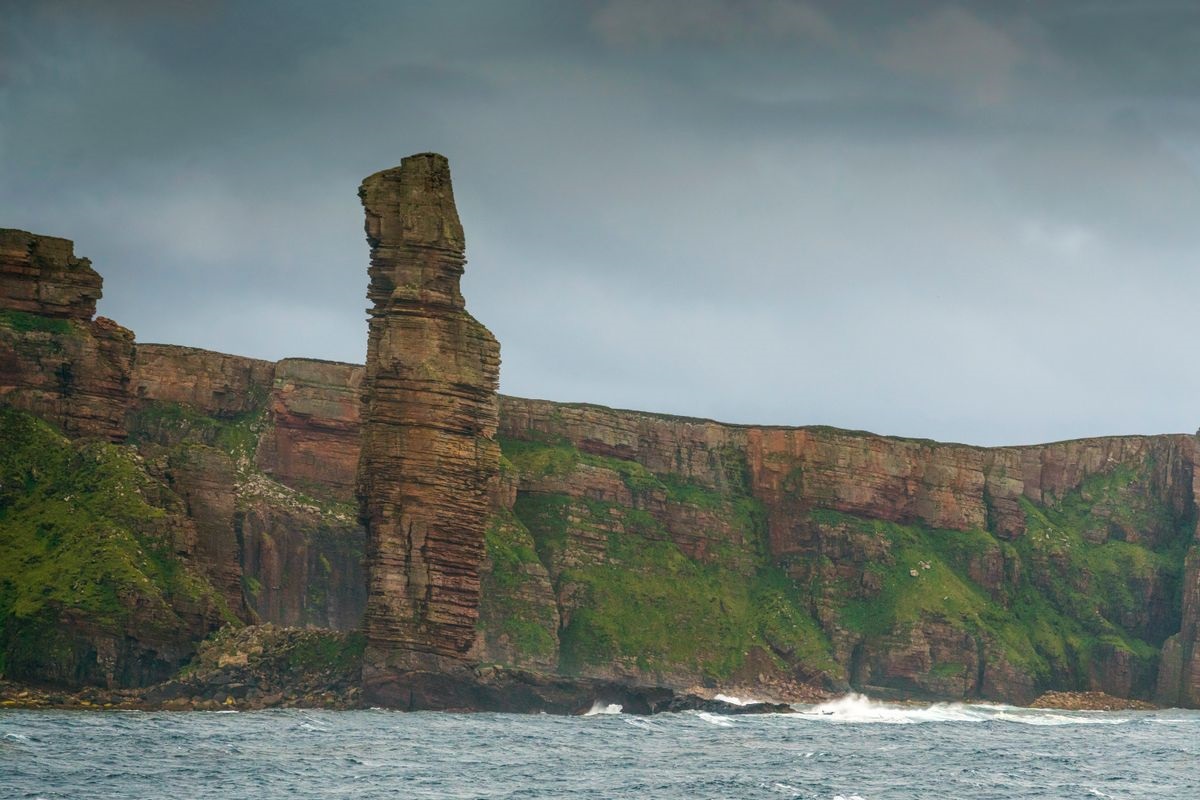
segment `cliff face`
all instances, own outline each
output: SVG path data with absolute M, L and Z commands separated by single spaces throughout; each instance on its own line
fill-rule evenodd
M 102 295 L 102 277 L 91 268 L 89 259 L 75 257 L 72 242 L 65 239 L 37 235 L 15 229 L 0 229 L 0 296 L 6 309 L 56 319 L 70 319 L 87 322 L 94 318 L 97 302 Z
M 610 681 L 683 687 L 784 686 L 798 681 L 908 695 L 1026 701 L 1045 689 L 1087 689 L 1200 707 L 1200 550 L 1197 546 L 1197 440 L 1190 436 L 1111 437 L 1024 447 L 980 448 L 830 429 L 745 426 L 495 395 L 499 350 L 489 332 L 467 314 L 459 288 L 464 246 L 444 158 L 426 154 L 366 179 L 361 190 L 371 254 L 369 353 L 367 368 L 294 358 L 274 363 L 167 345 L 135 345 L 131 332 L 93 316 L 101 280 L 64 240 L 0 230 L 0 673 L 70 683 L 136 684 L 160 679 L 187 660 L 199 639 L 219 625 L 255 621 L 351 629 L 365 616 L 364 682 L 369 702 L 439 707 L 462 700 L 465 684 L 515 708 L 532 683 L 485 687 L 488 662 L 571 676 L 576 688 Z
M 498 477 L 499 451 L 493 437 L 497 422 L 498 345 L 489 332 L 466 312 L 459 285 L 464 263 L 464 240 L 453 199 L 448 164 L 442 156 L 424 154 L 405 158 L 400 167 L 369 176 L 360 187 L 371 253 L 368 355 L 364 382 L 358 492 L 367 537 L 368 601 L 364 625 L 367 644 L 364 677 L 368 696 L 386 696 L 394 690 L 397 671 L 448 671 L 468 663 L 472 657 L 480 596 L 479 566 L 483 558 L 490 489 Z
M 1108 438 L 1019 448 L 971 448 L 827 429 L 760 428 L 504 398 L 499 436 L 519 478 L 513 512 L 531 534 L 539 558 L 547 564 L 561 614 L 561 665 L 588 674 L 632 671 L 644 679 L 738 681 L 751 672 L 823 678 L 827 683 L 934 696 L 1027 700 L 1048 686 L 1101 689 L 1114 694 L 1148 696 L 1155 686 L 1157 651 L 1180 624 L 1181 560 L 1196 531 L 1195 441 L 1186 436 Z M 695 582 L 707 581 L 725 617 L 743 630 L 725 638 L 704 629 L 712 618 L 677 592 L 662 615 L 636 596 L 644 577 L 673 574 L 669 558 L 647 559 L 650 549 L 618 544 L 630 537 L 656 543 L 696 564 Z M 638 633 L 659 625 L 663 635 L 685 628 L 689 616 L 697 620 L 689 648 L 655 651 Z M 804 632 L 789 644 L 780 628 Z
M 271 362 L 175 345 L 138 344 L 130 388 L 133 404 L 157 403 L 178 405 L 204 416 L 229 419 L 259 411 L 274 379 L 276 365 Z
M 346 456 L 346 436 L 357 439 L 358 411 L 355 393 L 363 368 L 294 359 L 274 363 L 190 348 L 138 344 L 128 422 L 132 442 L 161 467 L 160 474 L 185 501 L 199 533 L 195 550 L 211 579 L 249 619 L 291 626 L 315 625 L 349 631 L 360 624 L 366 595 L 363 565 L 364 535 L 346 495 L 358 454 L 356 445 Z
M 189 658 L 197 642 L 220 625 L 256 620 L 351 629 L 359 624 L 366 596 L 362 565 L 363 533 L 347 500 L 348 477 L 339 485 L 305 473 L 287 442 L 302 440 L 308 419 L 326 435 L 318 408 L 325 387 L 311 381 L 299 393 L 311 399 L 299 415 L 287 413 L 290 369 L 320 376 L 324 365 L 298 363 L 273 363 L 182 347 L 135 344 L 133 333 L 103 318 L 92 320 L 102 281 L 86 260 L 74 258 L 70 241 L 15 231 L 0 231 L 0 433 L 3 477 L 0 495 L 0 674 L 76 684 L 136 685 L 163 679 Z M 352 398 L 355 389 L 339 385 L 335 393 Z M 281 482 L 267 475 L 279 465 L 282 452 Z
M 51 421 L 70 434 L 119 440 L 124 437 L 123 419 L 133 357 L 133 334 L 110 320 L 93 317 L 103 281 L 86 259 L 75 258 L 71 241 L 0 228 L 0 396 L 7 405 L 26 410 Z
M 359 459 L 360 397 L 364 369 L 360 366 L 302 359 L 286 359 L 275 365 L 274 386 L 269 399 L 270 423 L 260 441 L 256 455 L 258 465 L 266 473 L 282 483 L 317 496 L 343 502 L 353 502 L 357 467 Z

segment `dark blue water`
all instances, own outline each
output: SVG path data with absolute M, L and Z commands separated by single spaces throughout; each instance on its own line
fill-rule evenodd
M 1073 713 L 946 705 L 923 709 L 886 706 L 855 699 L 789 716 L 729 717 L 690 713 L 643 718 L 614 714 L 576 717 L 280 710 L 248 713 L 0 712 L 0 798 L 288 798 L 659 798 L 798 798 L 883 800 L 924 798 L 1200 798 L 1200 712 Z

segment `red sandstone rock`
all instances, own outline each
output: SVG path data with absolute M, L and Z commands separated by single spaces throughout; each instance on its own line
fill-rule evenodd
M 360 627 L 366 596 L 366 580 L 362 565 L 363 531 L 351 516 L 263 496 L 243 497 L 236 525 L 241 543 L 241 564 L 247 585 L 246 602 L 261 620 L 287 626 L 314 626 L 346 631 Z
M 228 418 L 243 414 L 260 406 L 273 381 L 275 365 L 267 361 L 223 354 L 195 348 L 156 344 L 138 344 L 131 384 L 133 397 L 138 401 L 146 400 L 182 404 L 203 415 Z
M 257 463 L 262 470 L 280 482 L 314 495 L 345 502 L 353 501 L 360 450 L 360 395 L 364 370 L 361 366 L 304 359 L 285 359 L 276 364 L 268 408 L 268 424 L 257 449 Z
M 166 476 L 172 489 L 184 501 L 188 515 L 194 523 L 195 531 L 194 544 L 190 549 L 189 560 L 224 596 L 231 612 L 243 619 L 247 616 L 241 583 L 242 572 L 239 557 L 239 547 L 234 527 L 236 485 L 234 465 L 228 454 L 214 448 L 202 446 L 187 446 L 176 449 L 169 455 Z
M 15 229 L 0 229 L 0 308 L 48 317 L 90 321 L 95 313 L 97 300 L 101 297 L 102 278 L 91 268 L 89 259 L 74 257 L 72 241 L 60 238 L 37 235 Z
M 483 557 L 490 491 L 498 478 L 499 450 L 493 438 L 496 429 L 499 347 L 492 335 L 466 312 L 459 285 L 464 263 L 464 240 L 453 199 L 448 163 L 441 155 L 423 154 L 406 158 L 399 167 L 369 176 L 360 187 L 371 253 L 370 314 L 367 366 L 363 389 L 362 448 L 357 485 L 367 537 L 369 595 L 364 627 L 369 645 L 363 674 L 369 691 L 387 682 L 390 670 L 452 670 L 472 659 L 480 594 L 479 568 Z
M 56 424 L 68 434 L 120 440 L 125 436 L 124 422 L 133 357 L 133 333 L 103 317 L 92 320 L 96 303 L 101 294 L 101 279 L 86 259 L 75 259 L 71 241 L 0 228 L 0 312 L 0 341 L 0 398 L 7 404 L 32 412 Z

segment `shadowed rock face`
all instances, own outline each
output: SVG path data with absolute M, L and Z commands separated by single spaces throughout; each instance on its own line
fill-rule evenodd
M 360 189 L 371 253 L 369 297 L 371 302 L 367 364 L 363 388 L 361 456 L 358 475 L 358 494 L 367 535 L 368 600 L 364 626 L 368 645 L 364 675 L 368 694 L 387 694 L 388 674 L 410 670 L 452 670 L 472 659 L 480 597 L 480 567 L 489 512 L 489 489 L 499 477 L 499 448 L 493 438 L 498 422 L 499 345 L 489 331 L 467 313 L 458 284 L 464 268 L 464 237 L 455 208 L 447 159 L 433 153 L 407 157 L 399 167 L 367 177 Z

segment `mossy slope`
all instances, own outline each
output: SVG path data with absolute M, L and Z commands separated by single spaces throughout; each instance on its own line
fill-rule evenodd
M 0 408 L 0 613 L 0 672 L 10 678 L 78 683 L 91 682 L 142 683 L 162 677 L 190 652 L 191 643 L 223 622 L 236 622 L 219 593 L 179 557 L 176 537 L 184 509 L 176 496 L 148 475 L 133 450 L 101 442 L 71 442 L 42 420 L 9 408 Z
M 584 453 L 563 443 L 502 440 L 503 452 L 526 485 L 535 486 L 544 478 L 563 483 L 593 480 L 597 471 L 619 476 L 632 501 L 627 505 L 582 494 L 522 490 L 513 511 L 530 534 L 534 552 L 524 551 L 525 560 L 536 555 L 552 578 L 562 620 L 560 668 L 574 674 L 622 674 L 669 682 L 734 679 L 746 670 L 841 676 L 823 632 L 797 599 L 799 595 L 787 577 L 766 559 L 764 515 L 760 506 L 735 483 L 726 492 L 700 486 L 671 475 L 655 475 L 636 462 Z M 702 529 L 677 537 L 679 519 L 702 520 L 720 531 L 736 531 L 733 537 Z
M 674 474 L 654 474 L 636 462 L 586 453 L 561 440 L 502 440 L 503 453 L 520 488 L 513 514 L 530 536 L 518 552 L 489 536 L 489 553 L 529 565 L 535 556 L 551 578 L 561 621 L 558 632 L 560 668 L 572 674 L 623 673 L 673 680 L 687 675 L 720 683 L 762 666 L 764 654 L 779 671 L 840 685 L 843 680 L 936 696 L 1022 698 L 1047 688 L 1098 689 L 1141 697 L 1151 693 L 1159 648 L 1178 627 L 1183 553 L 1195 524 L 1191 515 L 1173 510 L 1151 479 L 1153 463 L 1117 464 L 1068 493 L 1039 504 L 1023 501 L 1028 532 L 1011 543 L 986 530 L 955 531 L 862 518 L 823 509 L 809 510 L 798 523 L 811 529 L 811 550 L 774 558 L 769 555 L 764 510 L 735 473 L 719 488 L 700 486 Z M 628 493 L 614 498 L 612 475 L 618 477 Z M 509 586 L 501 579 L 489 587 L 504 599 Z

